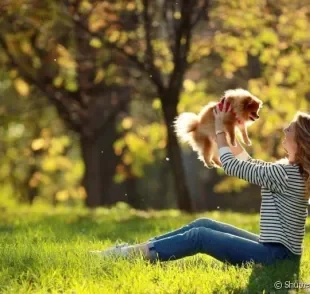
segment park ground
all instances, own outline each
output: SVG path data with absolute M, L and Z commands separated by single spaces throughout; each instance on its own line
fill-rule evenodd
M 107 248 L 118 242 L 136 243 L 145 241 L 151 237 L 177 228 L 199 217 L 207 217 L 232 224 L 255 233 L 259 233 L 259 215 L 217 211 L 201 213 L 192 215 L 184 214 L 177 210 L 153 211 L 139 211 L 132 209 L 122 202 L 111 208 L 99 208 L 92 210 L 81 208 L 68 208 L 62 207 L 54 208 L 39 206 L 30 207 L 0 208 L 0 293 L 135 293 L 188 293 L 297 293 L 297 287 L 301 288 L 303 283 L 307 283 L 304 287 L 310 284 L 310 220 L 307 220 L 305 246 L 298 278 L 291 279 L 291 275 L 294 270 L 294 265 L 287 261 L 267 267 L 261 267 L 250 264 L 240 267 L 235 267 L 221 262 L 207 255 L 199 254 L 179 260 L 152 264 L 139 257 L 134 260 L 118 259 L 110 260 L 89 256 L 87 251 Z M 279 280 L 282 284 L 282 290 L 276 290 L 274 284 Z M 301 289 L 298 293 L 310 293 L 305 289 Z

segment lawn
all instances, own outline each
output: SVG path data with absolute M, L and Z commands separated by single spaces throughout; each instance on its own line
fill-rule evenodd
M 252 265 L 244 267 L 236 267 L 222 263 L 209 256 L 201 254 L 174 261 L 152 264 L 140 258 L 130 261 L 125 259 L 113 260 L 101 259 L 87 254 L 88 250 L 105 249 L 118 241 L 132 243 L 145 241 L 151 237 L 177 228 L 199 217 L 208 217 L 235 225 L 255 233 L 259 232 L 259 215 L 215 211 L 191 215 L 182 214 L 175 210 L 141 212 L 129 208 L 121 203 L 110 209 L 102 208 L 94 210 L 64 208 L 22 207 L 11 209 L 0 208 L 0 262 L 0 293 L 138 293 L 258 293 L 288 293 L 288 282 L 294 269 L 294 265 L 287 261 L 267 267 L 259 267 Z M 304 254 L 301 262 L 299 282 L 310 283 L 310 223 L 308 219 Z M 273 284 L 280 280 L 283 284 L 282 291 L 276 291 Z M 310 293 L 303 289 L 300 293 Z M 291 288 L 290 293 L 296 293 Z

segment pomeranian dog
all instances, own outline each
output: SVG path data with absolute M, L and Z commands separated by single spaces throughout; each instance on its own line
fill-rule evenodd
M 222 167 L 219 157 L 219 154 L 216 140 L 215 127 L 215 120 L 213 110 L 219 102 L 211 102 L 204 106 L 198 115 L 194 113 L 185 112 L 176 117 L 173 124 L 177 136 L 181 141 L 189 144 L 193 150 L 198 153 L 198 159 L 204 162 L 204 165 L 208 168 Z M 230 112 L 227 112 L 226 118 L 223 123 L 226 136 L 228 135 L 228 143 L 233 146 L 236 146 L 236 131 L 240 133 L 241 131 L 242 142 L 250 147 L 251 143 L 247 133 L 247 127 L 255 122 L 259 117 L 259 112 L 262 107 L 263 103 L 261 100 L 247 91 L 239 88 L 239 89 L 225 91 L 224 95 L 221 99 L 219 105 L 221 111 L 225 98 L 227 106 L 230 104 L 232 108 Z

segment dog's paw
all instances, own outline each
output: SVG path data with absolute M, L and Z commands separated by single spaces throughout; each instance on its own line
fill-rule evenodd
M 247 146 L 251 146 L 252 144 L 251 140 L 250 140 L 246 142 Z

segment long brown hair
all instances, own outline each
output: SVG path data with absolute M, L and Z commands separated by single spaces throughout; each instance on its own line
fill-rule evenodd
M 301 173 L 305 180 L 305 187 L 306 185 L 305 194 L 305 199 L 310 199 L 310 141 L 310 114 L 301 111 L 297 111 L 295 115 L 293 120 L 295 123 L 295 141 L 297 144 L 297 151 L 295 155 L 295 161 L 298 165 Z

